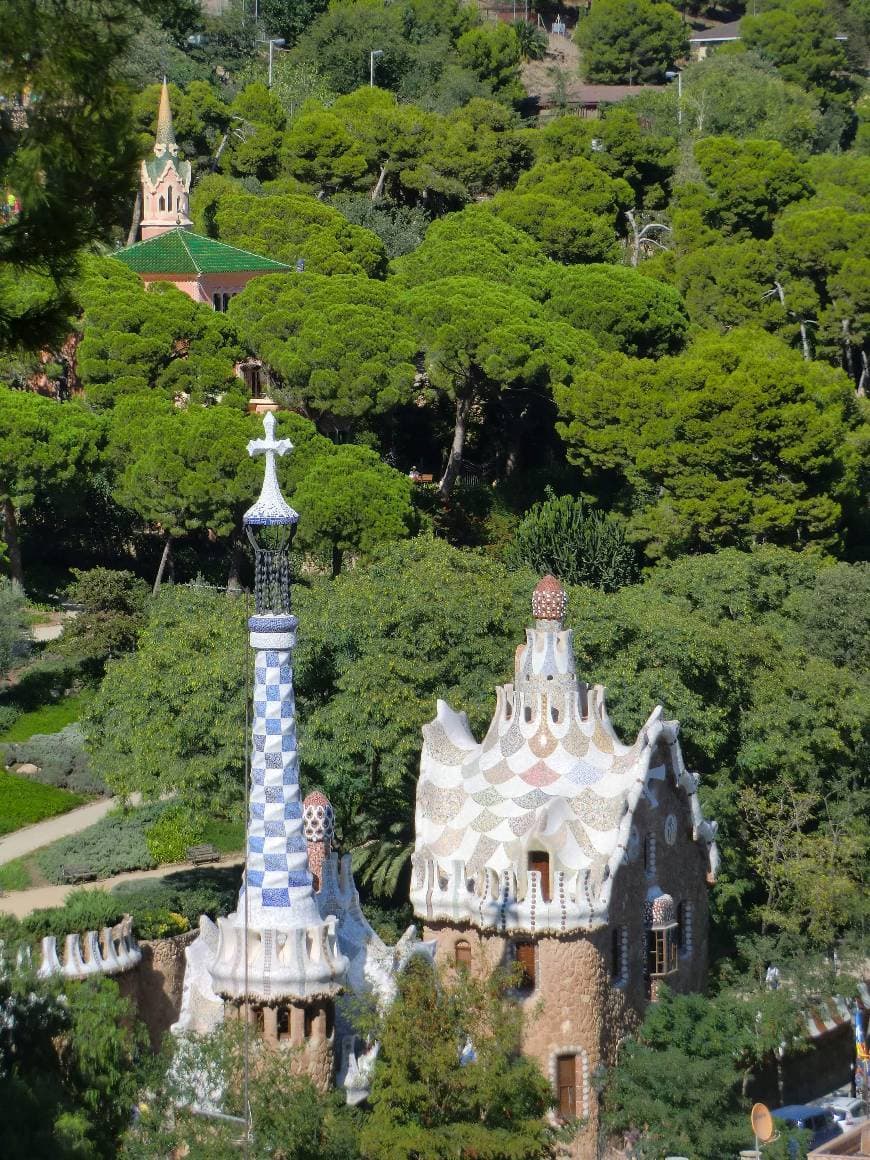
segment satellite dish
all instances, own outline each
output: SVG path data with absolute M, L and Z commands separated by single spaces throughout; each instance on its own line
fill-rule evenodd
M 750 1118 L 753 1131 L 759 1142 L 768 1143 L 775 1137 L 775 1127 L 773 1118 L 767 1106 L 761 1103 L 757 1103 L 751 1108 Z

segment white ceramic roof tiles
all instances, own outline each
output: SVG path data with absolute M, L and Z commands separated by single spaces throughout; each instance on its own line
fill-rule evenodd
M 535 595 L 538 615 L 516 655 L 515 682 L 498 687 L 495 715 L 482 744 L 474 741 L 465 716 L 439 701 L 436 719 L 425 727 L 418 788 L 412 902 L 421 917 L 464 920 L 483 927 L 502 921 L 509 910 L 513 929 L 570 929 L 606 922 L 612 878 L 624 854 L 632 816 L 649 777 L 667 776 L 663 765 L 648 769 L 658 739 L 668 743 L 674 780 L 692 796 L 692 817 L 701 818 L 694 777 L 685 771 L 676 737 L 677 723 L 664 723 L 661 708 L 655 709 L 633 745 L 624 745 L 616 736 L 608 717 L 602 685 L 590 688 L 576 679 L 572 632 L 563 628 L 564 594 L 556 581 L 548 577 Z M 524 907 L 530 888 L 526 860 L 531 849 L 548 852 L 552 878 L 566 894 L 567 910 L 532 905 L 526 915 Z M 695 825 L 697 837 L 715 852 L 715 827 Z

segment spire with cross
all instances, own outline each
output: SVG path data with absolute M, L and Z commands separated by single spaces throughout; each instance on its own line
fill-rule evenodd
M 258 614 L 290 613 L 290 569 L 288 551 L 292 532 L 298 520 L 298 514 L 291 508 L 282 495 L 276 472 L 275 458 L 293 450 L 289 439 L 274 439 L 275 418 L 273 413 L 267 412 L 263 418 L 265 438 L 251 440 L 248 444 L 248 454 L 253 457 L 261 454 L 265 456 L 265 471 L 260 497 L 244 515 L 243 522 L 255 555 L 255 601 Z
M 266 460 L 264 478 L 260 496 L 256 502 L 244 515 L 244 525 L 296 525 L 299 515 L 288 505 L 281 492 L 276 473 L 275 458 L 292 450 L 293 446 L 289 439 L 274 439 L 275 418 L 273 412 L 267 412 L 264 417 L 265 438 L 250 440 L 247 446 L 248 454 L 253 457 L 263 454 Z

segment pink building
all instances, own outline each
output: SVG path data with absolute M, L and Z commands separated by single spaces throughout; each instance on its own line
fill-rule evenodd
M 285 264 L 194 233 L 189 212 L 190 162 L 179 160 L 167 85 L 164 79 L 160 102 L 154 156 L 142 161 L 141 171 L 143 215 L 140 228 L 142 241 L 119 252 L 116 257 L 138 273 L 146 286 L 153 282 L 170 282 L 194 300 L 225 312 L 230 299 L 244 288 L 252 277 L 269 273 L 288 273 L 291 268 Z

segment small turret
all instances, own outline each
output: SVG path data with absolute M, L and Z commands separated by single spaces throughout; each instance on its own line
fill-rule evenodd
M 179 149 L 175 136 L 168 87 L 165 77 L 161 92 L 156 134 L 153 149 L 154 156 L 143 161 L 141 166 L 142 204 L 141 239 L 146 240 L 179 227 L 190 229 L 193 223 L 189 215 L 189 194 L 191 182 L 191 167 L 189 162 L 178 159 Z

